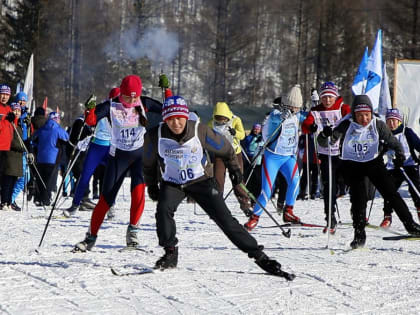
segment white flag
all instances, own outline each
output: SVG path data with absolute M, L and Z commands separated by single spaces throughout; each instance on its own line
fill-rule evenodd
M 23 91 L 27 94 L 28 99 L 27 100 L 27 106 L 30 111 L 33 97 L 34 73 L 33 54 L 31 54 L 31 55 L 28 66 L 25 79 Z
M 386 63 L 384 63 L 383 68 L 383 74 L 381 88 L 379 101 L 379 105 L 378 114 L 381 116 L 385 116 L 386 112 L 386 110 L 392 108 L 392 104 L 389 86 L 388 78 L 386 70 Z

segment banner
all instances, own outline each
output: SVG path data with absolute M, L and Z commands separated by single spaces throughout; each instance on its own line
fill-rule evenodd
M 34 74 L 34 70 L 33 53 L 30 58 L 26 74 L 23 91 L 27 94 L 28 99 L 27 100 L 27 106 L 30 110 L 32 102 L 33 98 Z
M 372 103 L 374 111 L 376 112 L 378 111 L 380 91 L 381 87 L 382 75 L 382 31 L 378 29 L 376 40 L 371 54 L 368 59 L 367 69 L 368 71 L 368 76 L 365 90 L 365 94 L 368 95 Z
M 393 101 L 394 106 L 402 111 L 406 125 L 414 130 L 420 136 L 420 88 L 419 90 L 420 82 L 420 60 L 395 59 L 395 69 Z

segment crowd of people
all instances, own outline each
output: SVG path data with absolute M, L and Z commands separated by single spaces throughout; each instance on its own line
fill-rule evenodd
M 159 243 L 165 253 L 156 263 L 156 269 L 176 268 L 178 259 L 178 241 L 176 234 L 175 212 L 184 198 L 197 202 L 228 238 L 234 244 L 267 272 L 292 280 L 294 276 L 283 271 L 279 263 L 265 254 L 263 248 L 249 232 L 257 228 L 259 219 L 269 201 L 278 193 L 277 212 L 287 224 L 302 224 L 301 219 L 295 213 L 300 211 L 295 206 L 296 200 L 323 198 L 325 224 L 324 233 L 336 234 L 337 222 L 336 213 L 338 197 L 349 192 L 354 231 L 353 248 L 364 246 L 366 239 L 366 210 L 370 184 L 384 197 L 384 219 L 380 226 L 387 229 L 392 223 L 392 211 L 395 211 L 409 234 L 420 235 L 420 226 L 415 221 L 397 190 L 404 180 L 409 182 L 410 191 L 420 220 L 420 181 L 416 151 L 420 153 L 420 140 L 412 129 L 405 126 L 402 115 L 396 108 L 388 110 L 384 121 L 375 116 L 370 99 L 365 95 L 355 96 L 351 105 L 345 104 L 334 82 L 325 82 L 318 90 L 311 90 L 311 109 L 304 111 L 301 87 L 295 84 L 286 95 L 274 98 L 272 109 L 261 122 L 256 122 L 247 136 L 240 117 L 223 100 L 215 104 L 211 120 L 206 124 L 188 108 L 188 102 L 181 96 L 171 94 L 168 77 L 160 75 L 159 85 L 165 96 L 161 102 L 142 96 L 142 82 L 139 76 L 129 75 L 122 79 L 120 86 L 112 89 L 106 100 L 97 104 L 94 94 L 85 102 L 85 111 L 67 130 L 60 125 L 61 114 L 53 111 L 46 113 L 44 108 L 38 107 L 32 115 L 27 105 L 27 94 L 20 92 L 13 96 L 10 87 L 4 84 L 0 85 L 0 164 L 1 210 L 21 210 L 16 201 L 22 191 L 39 206 L 48 207 L 55 206 L 54 197 L 61 193 L 72 197 L 72 205 L 62 213 L 67 217 L 71 217 L 81 210 L 92 210 L 92 216 L 85 238 L 75 245 L 74 251 L 84 252 L 92 249 L 96 243 L 100 228 L 105 218 L 112 219 L 115 200 L 126 176 L 131 176 L 131 201 L 129 221 L 126 232 L 127 248 L 135 248 L 140 244 L 137 236 L 146 198 L 146 191 L 151 200 L 156 201 L 156 227 Z M 224 200 L 226 170 L 229 175 L 236 198 L 248 221 L 241 225 L 231 213 Z M 156 114 L 162 121 L 153 127 L 149 118 L 150 113 Z M 61 171 L 63 191 L 57 190 L 58 175 Z M 91 201 L 89 185 L 94 176 L 92 191 L 97 202 Z

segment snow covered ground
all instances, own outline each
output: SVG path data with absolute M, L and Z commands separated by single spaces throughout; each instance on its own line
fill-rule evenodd
M 90 220 L 91 212 L 79 212 L 76 217 L 69 219 L 53 219 L 40 252 L 36 252 L 46 220 L 44 212 L 30 203 L 29 211 L 21 213 L 1 210 L 0 257 L 0 314 L 72 314 L 79 313 L 114 314 L 338 314 L 418 314 L 420 310 L 418 293 L 420 278 L 418 270 L 420 255 L 419 241 L 385 241 L 381 239 L 389 233 L 368 228 L 366 250 L 346 251 L 354 234 L 350 221 L 348 196 L 338 200 L 342 224 L 330 240 L 330 249 L 326 249 L 327 238 L 319 228 L 293 228 L 291 239 L 286 239 L 266 214 L 261 217 L 259 226 L 252 233 L 265 248 L 266 253 L 280 261 L 284 270 L 295 273 L 297 278 L 292 282 L 266 274 L 245 254 L 236 249 L 200 209 L 191 204 L 182 203 L 176 214 L 179 243 L 179 261 L 177 269 L 149 274 L 119 277 L 111 274 L 110 267 L 133 269 L 142 265 L 151 266 L 164 253 L 157 243 L 154 214 L 155 204 L 148 199 L 141 222 L 140 240 L 146 252 L 118 252 L 125 244 L 125 235 L 129 214 L 129 179 L 124 182 L 126 197 L 120 190 L 115 220 L 104 222 L 98 237 L 97 245 L 92 252 L 74 254 L 70 252 L 74 244 L 83 239 Z M 322 200 L 296 202 L 295 213 L 307 222 L 323 224 Z M 382 218 L 382 200 L 378 198 L 374 201 L 371 224 L 379 224 Z M 234 198 L 229 196 L 228 205 L 241 223 L 247 221 Z M 402 225 L 394 214 L 393 229 L 404 233 Z M 404 186 L 402 193 L 410 207 L 414 209 Z M 268 208 L 282 224 L 271 203 Z M 69 207 L 71 200 L 67 199 L 61 208 Z

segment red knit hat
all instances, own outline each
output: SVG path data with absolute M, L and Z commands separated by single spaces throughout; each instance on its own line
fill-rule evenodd
M 127 75 L 122 81 L 120 87 L 120 94 L 133 97 L 137 97 L 141 95 L 142 87 L 142 83 L 140 77 L 139 77 L 135 75 Z
M 114 87 L 114 88 L 110 90 L 109 95 L 109 99 L 112 99 L 120 95 L 120 88 L 118 87 Z

